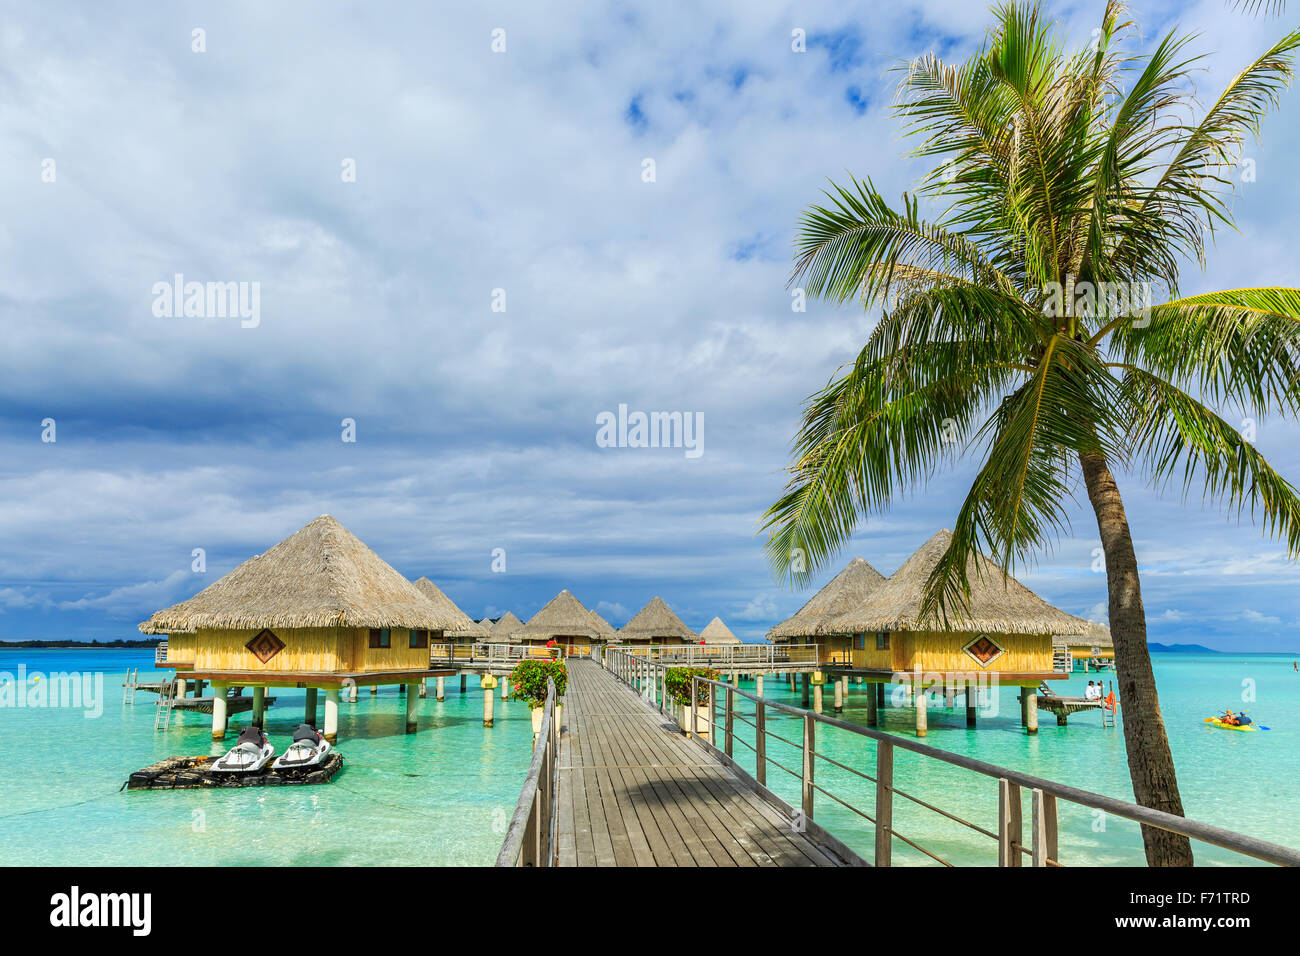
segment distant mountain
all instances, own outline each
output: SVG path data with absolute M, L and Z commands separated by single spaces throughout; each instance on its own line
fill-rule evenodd
M 1149 652 L 1174 653 L 1220 654 L 1224 652 L 1197 644 L 1166 644 L 1155 642 L 1148 642 Z

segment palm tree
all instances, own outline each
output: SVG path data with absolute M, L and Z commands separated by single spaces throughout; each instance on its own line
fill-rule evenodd
M 826 564 L 849 538 L 859 518 L 884 509 L 896 493 L 925 483 L 938 466 L 966 452 L 980 456 L 979 471 L 956 517 L 951 546 L 927 583 L 926 609 L 941 622 L 968 595 L 967 557 L 982 548 L 1010 569 L 1067 529 L 1066 504 L 1081 477 L 1101 533 L 1129 768 L 1138 802 L 1177 815 L 1182 806 L 1151 667 L 1137 561 L 1114 468 L 1163 487 L 1172 477 L 1237 513 L 1247 506 L 1300 554 L 1300 497 L 1212 405 L 1292 413 L 1300 406 L 1300 289 L 1250 288 L 1181 298 L 1178 266 L 1191 257 L 1203 265 L 1206 235 L 1232 222 L 1226 199 L 1242 144 L 1288 83 L 1300 32 L 1289 34 L 1237 76 L 1197 123 L 1190 119 L 1189 76 L 1197 61 L 1181 55 L 1187 40 L 1170 33 L 1145 57 L 1119 50 L 1137 32 L 1120 2 L 1109 2 L 1091 46 L 1071 53 L 1035 3 L 1002 6 L 981 52 L 958 66 L 927 55 L 906 66 L 896 109 L 934 169 L 895 209 L 865 180 L 830 186 L 827 205 L 813 205 L 800 221 L 792 283 L 802 280 L 808 294 L 842 303 L 856 297 L 882 314 L 856 361 L 809 399 L 794 446 L 787 490 L 764 516 L 768 554 L 779 577 L 800 581 Z M 1193 860 L 1187 839 L 1144 826 L 1145 851 L 1150 865 L 1188 865 Z M 946 209 L 933 219 L 922 218 L 918 196 Z

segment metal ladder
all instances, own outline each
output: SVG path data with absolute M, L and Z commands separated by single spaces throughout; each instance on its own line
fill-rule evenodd
M 139 669 L 138 667 L 133 670 L 128 668 L 123 685 L 125 689 L 123 697 L 123 704 L 129 703 L 134 704 L 136 688 L 138 683 L 138 675 Z
M 161 729 L 165 730 L 169 729 L 170 717 L 173 710 L 178 681 L 174 679 L 164 684 L 160 690 L 158 699 L 156 703 L 157 709 L 155 713 L 155 730 Z

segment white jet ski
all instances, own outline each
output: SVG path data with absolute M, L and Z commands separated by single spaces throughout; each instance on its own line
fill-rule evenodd
M 250 726 L 239 735 L 235 746 L 208 769 L 219 772 L 247 773 L 262 770 L 275 754 L 275 750 L 264 735 L 259 727 Z
M 331 746 L 321 733 L 308 724 L 303 723 L 294 731 L 292 743 L 280 757 L 276 759 L 273 765 L 273 769 L 297 769 L 321 765 L 331 750 Z

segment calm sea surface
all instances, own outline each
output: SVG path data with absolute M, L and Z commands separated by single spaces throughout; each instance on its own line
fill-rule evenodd
M 134 705 L 123 703 L 122 681 L 128 666 L 153 676 L 152 651 L 0 649 L 0 681 L 15 680 L 25 664 L 29 690 L 37 673 L 74 672 L 104 675 L 102 713 L 72 708 L 0 707 L 0 843 L 3 862 L 22 865 L 351 864 L 488 865 L 494 860 L 531 756 L 530 716 L 522 703 L 495 701 L 496 727 L 481 726 L 482 694 L 472 676 L 463 696 L 456 678 L 447 679 L 447 701 L 421 700 L 419 733 L 404 735 L 404 700 L 393 687 L 340 706 L 340 749 L 346 768 L 327 786 L 207 791 L 118 792 L 129 773 L 169 755 L 218 754 L 229 746 L 210 742 L 210 716 L 176 713 L 169 731 L 154 730 L 154 695 L 140 692 Z M 1156 655 L 1156 676 L 1188 816 L 1291 846 L 1300 846 L 1300 679 L 1291 657 Z M 1001 691 L 998 716 L 983 716 L 978 730 L 966 730 L 963 711 L 931 707 L 927 744 L 1104 794 L 1131 800 L 1121 729 L 1102 728 L 1098 713 L 1076 714 L 1063 729 L 1044 711 L 1036 738 L 1020 729 L 1014 688 Z M 930 803 L 996 831 L 997 784 L 979 775 L 897 751 L 896 786 Z M 1066 864 L 1141 864 L 1141 841 L 1136 825 L 1061 804 L 1060 853 Z M 960 863 L 994 863 L 994 841 L 900 798 L 895 804 L 895 829 L 945 859 Z M 868 856 L 873 838 L 870 824 L 819 794 L 815 818 Z M 872 773 L 875 745 L 853 735 L 822 727 L 817 748 L 842 763 Z M 303 714 L 303 691 L 283 690 L 268 714 L 266 731 L 281 750 Z M 870 812 L 870 784 L 831 764 L 818 766 L 818 785 Z M 1210 729 L 1201 719 L 1226 707 L 1246 707 L 1269 732 L 1241 733 Z M 773 766 L 767 780 L 788 802 L 798 805 L 798 781 Z M 866 688 L 852 685 L 844 718 L 866 724 Z M 881 727 L 908 735 L 913 712 L 886 708 Z M 772 740 L 768 756 L 793 770 L 799 766 L 796 749 Z M 768 729 L 793 741 L 801 739 L 797 721 L 771 716 Z M 936 864 L 896 841 L 896 864 Z M 797 704 L 799 696 L 769 677 L 766 696 Z M 1241 862 L 1226 851 L 1197 847 L 1201 862 Z M 1088 678 L 1078 673 L 1056 688 L 1081 695 Z M 232 728 L 245 724 L 247 713 L 231 717 Z

